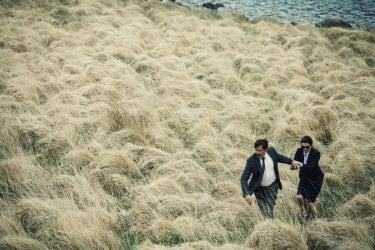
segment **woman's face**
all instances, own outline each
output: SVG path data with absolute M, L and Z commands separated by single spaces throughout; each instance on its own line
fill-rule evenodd
M 308 143 L 301 143 L 301 148 L 302 148 L 304 153 L 308 153 L 310 151 L 311 147 L 312 146 Z

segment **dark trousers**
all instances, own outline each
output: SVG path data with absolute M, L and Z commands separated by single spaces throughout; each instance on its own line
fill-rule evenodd
M 266 187 L 263 187 L 259 186 L 259 187 L 255 189 L 255 194 L 257 201 L 259 207 L 262 214 L 265 218 L 273 218 L 273 210 L 276 202 L 278 190 L 278 186 L 276 182 Z

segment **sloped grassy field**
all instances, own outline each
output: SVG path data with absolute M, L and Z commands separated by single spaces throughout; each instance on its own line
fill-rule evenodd
M 375 97 L 375 34 L 372 30 L 318 29 L 308 24 L 294 26 L 267 20 L 250 21 L 236 13 L 207 12 L 158 1 L 115 0 L 101 1 L 76 0 L 44 1 L 0 1 L 0 249 L 314 249 L 373 249 L 375 233 L 374 139 Z M 312 135 L 315 145 L 322 153 L 321 165 L 326 175 L 323 189 L 317 201 L 320 219 L 304 224 L 297 219 L 299 210 L 292 200 L 298 181 L 298 173 L 285 165 L 279 166 L 284 189 L 279 192 L 274 220 L 263 220 L 257 206 L 248 206 L 242 198 L 239 179 L 248 156 L 253 153 L 253 142 L 259 138 L 266 138 L 280 152 L 292 158 L 300 139 L 305 134 Z

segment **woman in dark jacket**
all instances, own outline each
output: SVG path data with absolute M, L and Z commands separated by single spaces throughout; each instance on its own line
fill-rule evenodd
M 312 147 L 313 142 L 311 137 L 305 135 L 301 140 L 301 147 L 297 149 L 294 158 L 295 161 L 299 161 L 301 163 L 298 165 L 294 165 L 295 168 L 300 168 L 299 173 L 299 179 L 297 194 L 295 198 L 300 207 L 304 209 L 306 215 L 305 219 L 315 219 L 317 216 L 317 211 L 316 207 L 314 203 L 321 189 L 323 182 L 324 174 L 321 169 L 319 165 L 320 156 L 320 152 Z

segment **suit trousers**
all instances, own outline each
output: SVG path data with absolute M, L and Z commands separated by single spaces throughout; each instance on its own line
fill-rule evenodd
M 269 186 L 263 187 L 260 186 L 255 189 L 254 193 L 257 200 L 258 205 L 263 216 L 263 217 L 268 218 L 273 218 L 273 210 L 276 203 L 278 188 L 279 188 L 276 181 Z

